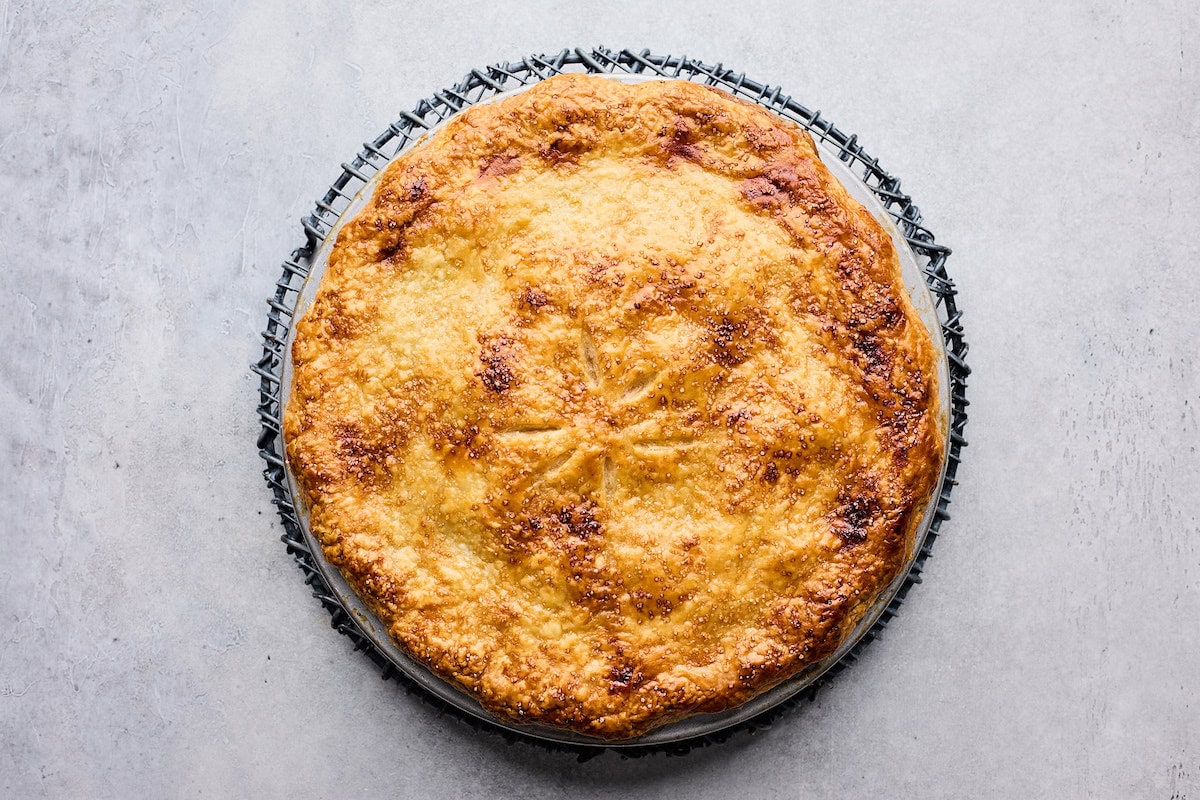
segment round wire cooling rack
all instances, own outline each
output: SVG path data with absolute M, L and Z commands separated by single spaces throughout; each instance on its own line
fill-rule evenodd
M 301 219 L 305 240 L 284 262 L 269 305 L 261 358 L 251 369 L 260 377 L 258 413 L 262 426 L 257 445 L 266 465 L 264 475 L 285 530 L 281 538 L 305 576 L 306 583 L 331 616 L 331 624 L 379 667 L 384 679 L 394 679 L 441 711 L 451 713 L 476 727 L 590 758 L 609 747 L 634 756 L 655 752 L 683 753 L 697 746 L 724 740 L 737 731 L 762 728 L 788 707 L 815 696 L 820 687 L 852 663 L 894 617 L 914 584 L 918 582 L 945 520 L 965 441 L 968 348 L 954 286 L 944 267 L 951 250 L 935 241 L 910 197 L 902 192 L 899 179 L 887 173 L 856 139 L 775 87 L 749 79 L 742 72 L 688 58 L 598 47 L 537 56 L 471 71 L 456 85 L 433 94 L 405 112 L 349 161 L 311 213 Z M 287 350 L 306 279 L 317 270 L 322 248 L 375 177 L 396 155 L 465 108 L 566 72 L 601 74 L 631 80 L 657 78 L 688 80 L 717 87 L 763 106 L 807 129 L 825 155 L 835 156 L 842 175 L 849 170 L 896 225 L 895 237 L 908 247 L 934 306 L 922 315 L 940 329 L 948 384 L 947 454 L 941 482 L 927 512 L 925 530 L 905 572 L 892 585 L 853 637 L 828 661 L 802 674 L 790 691 L 724 715 L 714 715 L 710 724 L 684 728 L 679 736 L 655 734 L 624 742 L 610 742 L 547 730 L 508 725 L 483 713 L 470 698 L 417 668 L 383 638 L 322 556 L 306 529 L 306 517 L 297 501 L 285 462 L 282 423 L 288 376 Z

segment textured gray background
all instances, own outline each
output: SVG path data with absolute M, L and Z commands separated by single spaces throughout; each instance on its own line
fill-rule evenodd
M 1200 172 L 1200 25 L 1193 0 L 1157 3 L 941 2 L 917 9 L 886 1 L 813 7 L 760 2 L 529 3 L 507 9 L 494 2 L 347 5 L 309 0 L 205 4 L 29 2 L 0 1 L 0 508 L 0 796 L 681 797 L 920 796 L 1200 798 L 1200 457 L 1197 453 Z M 947 532 L 903 614 L 859 664 L 819 697 L 766 732 L 681 757 L 583 763 L 472 732 L 384 682 L 329 624 L 284 552 L 256 454 L 252 362 L 278 263 L 299 238 L 297 220 L 363 140 L 428 92 L 456 80 L 471 66 L 578 43 L 681 52 L 727 63 L 782 86 L 859 136 L 911 190 L 952 257 L 972 346 L 970 446 Z

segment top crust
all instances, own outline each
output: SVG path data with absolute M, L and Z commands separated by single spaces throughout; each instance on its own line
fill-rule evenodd
M 314 304 L 296 326 L 293 385 L 285 417 L 287 451 L 324 550 L 406 650 L 501 717 L 609 738 L 627 738 L 688 715 L 734 707 L 834 651 L 905 562 L 943 456 L 933 347 L 903 288 L 896 252 L 884 229 L 830 176 L 803 129 L 714 88 L 673 80 L 627 85 L 600 77 L 556 76 L 508 99 L 470 108 L 386 169 L 368 206 L 340 232 Z

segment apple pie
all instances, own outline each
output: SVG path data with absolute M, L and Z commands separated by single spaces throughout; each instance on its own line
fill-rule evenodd
M 906 564 L 942 464 L 944 445 L 935 349 L 904 288 L 896 249 L 884 228 L 831 176 L 803 128 L 720 90 L 683 81 L 625 82 L 568 74 L 464 112 L 385 168 L 365 209 L 340 229 L 314 301 L 297 324 L 284 432 L 288 458 L 322 549 L 408 653 L 506 722 L 549 725 L 607 739 L 628 738 L 696 713 L 729 710 L 833 653 Z

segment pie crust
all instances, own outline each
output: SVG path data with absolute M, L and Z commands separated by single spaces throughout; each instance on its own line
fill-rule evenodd
M 366 208 L 340 231 L 312 306 L 297 324 L 285 433 L 288 457 L 325 553 L 409 653 L 501 717 L 617 740 L 697 713 L 729 710 L 833 652 L 905 564 L 944 457 L 934 347 L 905 290 L 894 245 L 882 227 L 828 172 L 802 128 L 720 90 L 682 81 L 629 83 L 567 74 L 490 104 L 471 107 L 387 168 Z

